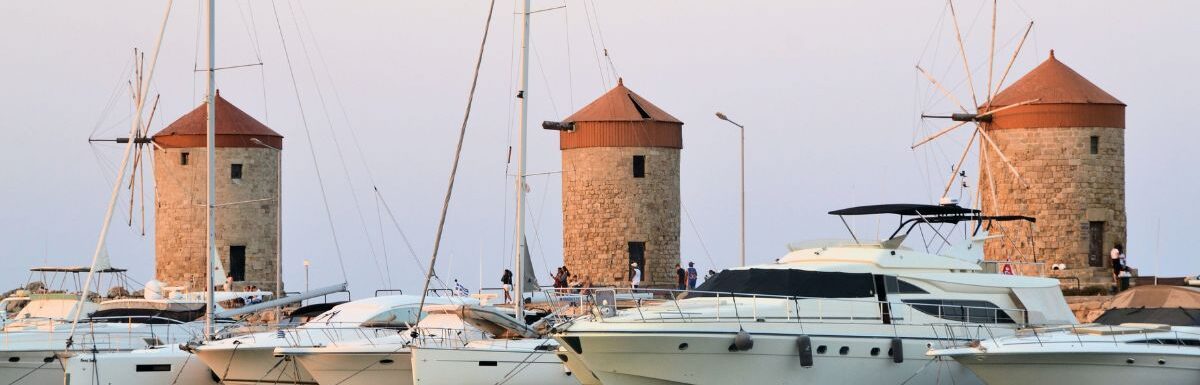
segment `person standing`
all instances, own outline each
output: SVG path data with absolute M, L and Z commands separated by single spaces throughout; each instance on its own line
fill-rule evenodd
M 686 290 L 687 276 L 686 271 L 682 268 L 680 264 L 676 264 L 676 271 L 677 279 L 676 290 Z
M 510 303 L 512 298 L 510 293 L 512 289 L 512 277 L 513 273 L 509 270 L 505 269 L 501 278 L 502 285 L 504 297 L 504 303 Z
M 1113 271 L 1114 282 L 1119 282 L 1119 275 L 1124 269 L 1123 262 L 1123 252 L 1121 243 L 1116 243 L 1113 248 L 1110 252 L 1110 259 Z
M 641 272 L 639 267 L 637 263 L 633 262 L 631 265 L 630 280 L 632 289 L 637 289 L 640 287 L 641 277 Z
M 694 266 L 694 262 L 689 262 L 687 272 L 687 290 L 694 290 L 696 286 L 698 279 L 698 272 Z

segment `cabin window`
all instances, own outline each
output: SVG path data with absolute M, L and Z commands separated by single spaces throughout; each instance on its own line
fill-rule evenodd
M 170 364 L 138 364 L 135 368 L 136 372 L 168 372 L 172 369 Z
M 1099 153 L 1099 136 L 1091 136 L 1090 139 L 1090 153 L 1094 155 Z
M 888 294 L 928 294 L 928 292 L 908 282 L 899 279 L 894 276 L 884 276 L 885 289 Z
M 228 272 L 229 276 L 233 278 L 233 281 L 245 281 L 246 250 L 246 246 L 229 246 L 229 260 L 230 264 Z
M 188 165 L 189 161 L 189 153 L 187 152 L 181 152 L 180 155 L 180 165 Z
M 1015 323 L 1010 316 L 996 305 L 988 301 L 968 300 L 912 299 L 914 300 L 903 300 L 904 303 L 921 312 L 935 317 L 958 322 L 980 323 L 987 324 L 1011 324 Z
M 231 173 L 230 175 L 231 179 L 242 179 L 243 171 L 243 164 L 231 164 Z
M 1200 340 L 1196 339 L 1186 339 L 1164 338 L 1160 338 L 1158 339 L 1152 339 L 1128 341 L 1125 343 L 1130 344 L 1155 344 L 1162 345 L 1185 346 L 1200 346 Z
M 634 155 L 632 158 L 632 169 L 634 178 L 645 178 L 645 155 Z
M 817 349 L 817 354 L 825 354 L 827 350 L 827 346 L 823 345 L 819 345 Z
M 416 324 L 425 313 L 418 314 L 416 305 L 408 307 L 403 307 L 395 308 L 379 314 L 369 319 L 360 326 L 364 327 L 383 328 L 387 327 L 403 329 Z

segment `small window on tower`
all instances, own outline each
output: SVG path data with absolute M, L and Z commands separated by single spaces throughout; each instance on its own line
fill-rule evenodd
M 645 178 L 645 155 L 634 155 L 632 159 L 633 173 L 633 178 Z
M 245 281 L 246 250 L 246 246 L 229 246 L 229 260 L 230 264 L 228 272 L 229 276 L 232 277 L 233 281 Z
M 242 179 L 243 164 L 232 164 L 231 167 L 231 179 Z
M 1091 136 L 1090 139 L 1090 153 L 1094 155 L 1094 154 L 1098 154 L 1099 150 L 1099 136 Z
M 189 153 L 187 152 L 181 152 L 180 155 L 180 164 L 183 165 L 188 165 L 189 161 Z

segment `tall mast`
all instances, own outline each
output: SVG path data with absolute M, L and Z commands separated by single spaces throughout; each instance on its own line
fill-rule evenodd
M 216 156 L 215 149 L 215 116 L 216 112 L 215 101 L 215 0 L 207 0 L 208 26 L 208 55 L 207 88 L 206 102 L 207 106 L 206 155 L 207 161 L 207 195 L 206 202 L 207 230 L 207 268 L 206 272 L 207 280 L 207 295 L 205 333 L 206 339 L 211 339 L 213 334 L 213 322 L 215 303 L 215 291 L 213 271 L 216 256 L 217 258 L 215 239 L 215 160 Z
M 523 258 L 526 247 L 525 234 L 525 184 L 528 106 L 528 69 L 530 14 L 530 0 L 524 0 L 522 14 L 522 48 L 520 82 L 518 95 L 519 111 L 519 130 L 517 166 L 515 181 L 516 193 L 516 213 L 515 218 L 516 242 L 516 251 L 515 255 L 516 279 L 514 286 L 516 296 L 514 308 L 517 320 L 524 320 L 523 309 L 524 304 L 523 293 L 524 273 Z

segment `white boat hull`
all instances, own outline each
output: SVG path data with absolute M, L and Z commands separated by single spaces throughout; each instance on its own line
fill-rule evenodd
M 1133 384 L 1142 383 L 1160 385 L 1191 384 L 1200 383 L 1200 356 L 1183 354 L 1108 353 L 1027 354 L 1018 355 L 994 354 L 956 356 L 955 359 L 972 370 L 989 385 L 1026 385 L 1052 382 L 1056 385 Z M 1197 349 L 1191 346 L 1182 349 Z
M 378 384 L 399 385 L 409 385 L 414 384 L 411 361 L 411 355 L 407 348 L 381 349 L 372 352 L 357 351 L 353 352 L 348 351 L 340 352 L 323 349 L 320 354 L 296 354 L 290 356 L 296 361 L 310 374 L 317 384 L 328 385 L 374 385 Z
M 190 353 L 180 350 L 175 345 L 152 349 L 143 349 L 126 352 L 76 353 L 62 359 L 62 364 L 65 369 L 65 375 L 56 384 L 77 385 L 159 384 L 186 385 L 214 385 L 220 383 L 211 370 Z
M 196 353 L 200 360 L 218 376 L 225 385 L 285 384 L 316 385 L 316 381 L 306 370 L 288 357 L 278 357 L 274 355 L 275 346 L 258 346 L 256 347 L 240 347 L 236 349 L 224 349 L 200 348 L 196 349 Z
M 417 347 L 412 349 L 412 361 L 414 382 L 419 385 L 490 385 L 501 383 L 508 385 L 576 385 L 581 383 L 566 368 L 553 351 L 503 350 L 498 349 L 466 348 Z
M 56 351 L 38 351 L 6 351 L 0 352 L 0 384 L 23 385 L 59 385 L 63 383 L 63 369 L 55 357 Z
M 753 334 L 753 349 L 740 352 L 729 351 L 736 333 L 598 333 L 571 334 L 580 338 L 582 353 L 576 355 L 604 385 L 649 384 L 731 384 L 738 383 L 761 384 L 886 384 L 931 385 L 948 383 L 963 384 L 984 384 L 981 380 L 968 370 L 952 360 L 941 360 L 924 356 L 927 347 L 938 342 L 935 338 L 903 338 L 903 362 L 897 364 L 888 354 L 892 338 L 825 335 L 812 335 L 813 367 L 801 367 L 797 342 L 798 335 L 780 334 Z M 826 347 L 822 355 L 817 348 L 822 345 Z M 847 354 L 840 354 L 844 347 Z

